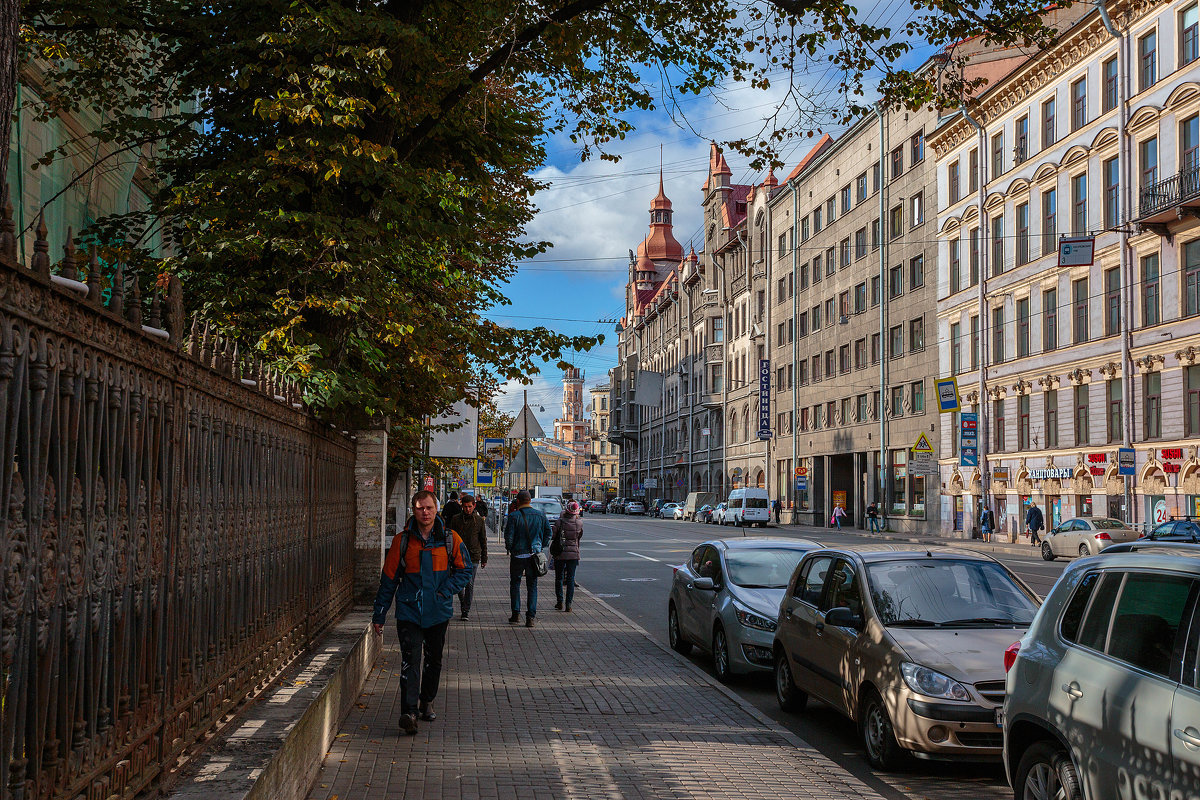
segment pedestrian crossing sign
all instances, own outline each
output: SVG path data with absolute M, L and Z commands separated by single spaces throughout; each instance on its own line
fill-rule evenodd
M 926 433 L 921 433 L 918 438 L 918 439 L 912 448 L 913 452 L 917 453 L 934 454 L 934 449 Z

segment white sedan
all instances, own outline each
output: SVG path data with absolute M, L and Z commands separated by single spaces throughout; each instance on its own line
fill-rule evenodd
M 667 503 L 659 510 L 659 517 L 665 519 L 681 519 L 683 516 L 683 507 L 676 503 Z

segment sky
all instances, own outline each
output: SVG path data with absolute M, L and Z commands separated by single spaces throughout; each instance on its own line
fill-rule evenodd
M 665 192 L 673 205 L 674 234 L 686 253 L 692 245 L 699 253 L 702 245 L 702 188 L 707 176 L 710 143 L 756 134 L 783 98 L 787 75 L 775 74 L 770 90 L 731 84 L 711 94 L 688 98 L 681 104 L 690 126 L 685 127 L 660 110 L 627 115 L 637 129 L 622 141 L 607 146 L 621 161 L 580 160 L 580 150 L 562 134 L 547 139 L 547 163 L 533 175 L 549 186 L 533 197 L 538 212 L 526 231 L 528 239 L 552 242 L 549 252 L 521 265 L 505 289 L 512 305 L 495 308 L 486 315 L 501 324 L 522 327 L 542 325 L 567 335 L 605 335 L 605 343 L 587 352 L 565 356 L 585 373 L 585 406 L 591 399 L 586 390 L 603 382 L 616 362 L 616 321 L 623 317 L 629 253 L 648 232 L 650 202 L 657 192 L 660 168 Z M 547 434 L 552 436 L 553 420 L 562 414 L 561 373 L 550 363 L 526 386 L 514 381 L 505 385 L 498 404 L 501 411 L 516 412 L 521 408 L 523 390 Z M 823 65 L 796 80 L 827 103 L 836 102 L 837 75 Z M 818 139 L 797 136 L 784 146 L 781 180 Z M 725 149 L 735 183 L 762 182 L 766 172 L 750 172 L 745 159 Z M 879 22 L 900 8 L 910 12 L 908 5 L 881 4 L 867 14 Z M 819 130 L 837 136 L 846 126 L 826 125 Z M 926 47 L 916 58 L 924 59 L 932 51 Z

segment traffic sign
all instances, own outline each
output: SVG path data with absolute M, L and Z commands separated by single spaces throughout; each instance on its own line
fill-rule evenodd
M 939 413 L 954 412 L 960 411 L 961 409 L 956 378 L 952 377 L 947 379 L 940 379 L 936 381 L 936 387 L 938 396 L 939 408 Z
M 1122 476 L 1133 476 L 1135 473 L 1135 452 L 1133 448 L 1118 448 L 1118 474 Z
M 922 432 L 919 436 L 918 439 L 912 448 L 914 453 L 928 454 L 932 455 L 934 453 L 934 449 L 926 433 Z
M 918 452 L 911 455 L 908 462 L 908 467 L 912 475 L 927 475 L 936 471 L 932 454 L 923 452 Z
M 1059 242 L 1059 267 L 1090 266 L 1094 261 L 1095 240 L 1093 236 L 1084 236 L 1080 237 L 1063 237 Z

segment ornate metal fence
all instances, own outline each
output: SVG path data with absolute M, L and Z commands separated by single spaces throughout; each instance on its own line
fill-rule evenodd
M 126 799 L 150 785 L 178 756 L 340 615 L 352 601 L 354 526 L 353 449 L 345 437 L 312 419 L 281 382 L 240 358 L 228 343 L 194 330 L 185 352 L 179 284 L 143 303 L 140 284 L 118 265 L 106 302 L 95 259 L 83 283 L 72 251 L 51 275 L 43 227 L 30 270 L 17 266 L 10 209 L 0 223 L 0 496 L 8 499 L 0 517 L 0 795 L 5 798 Z

